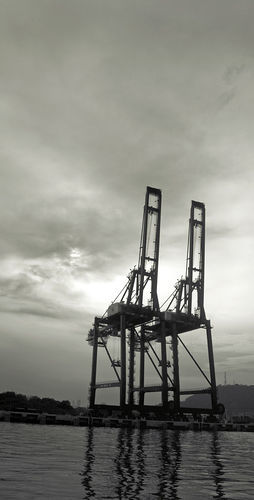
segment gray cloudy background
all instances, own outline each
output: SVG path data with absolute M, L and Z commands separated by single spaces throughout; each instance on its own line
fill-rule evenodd
M 0 249 L 1 320 L 0 389 L 86 402 L 90 373 L 91 349 L 84 340 L 94 316 L 102 314 L 124 283 L 129 270 L 137 261 L 143 203 L 146 185 L 162 188 L 163 200 L 159 287 L 161 303 L 167 296 L 185 269 L 187 226 L 191 199 L 203 201 L 207 208 L 206 308 L 214 326 L 214 346 L 218 383 L 223 383 L 225 371 L 229 382 L 253 384 L 253 311 L 252 296 L 253 266 L 254 107 L 253 92 L 254 62 L 254 2 L 250 0 L 79 0 L 0 0 L 0 157 L 1 179 L 0 215 L 1 234 Z M 199 350 L 200 360 L 206 360 L 200 344 L 192 338 L 191 343 Z M 188 377 L 187 366 L 183 368 L 183 377 Z

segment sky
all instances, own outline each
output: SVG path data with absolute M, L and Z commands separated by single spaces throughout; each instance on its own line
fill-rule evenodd
M 145 189 L 149 185 L 162 190 L 162 219 L 159 276 L 159 300 L 163 302 L 185 270 L 187 230 L 191 199 L 205 202 L 207 215 L 205 304 L 207 317 L 212 321 L 217 383 L 228 383 L 253 384 L 253 315 L 252 311 L 254 182 L 253 159 L 254 108 L 253 91 L 254 63 L 253 0 L 155 0 L 0 0 L 0 224 L 1 228 L 0 257 L 1 322 L 0 331 L 0 389 L 87 403 L 92 351 L 85 339 L 96 315 L 102 315 L 124 284 L 129 271 L 137 262 Z M 198 354 L 202 366 L 206 369 L 204 337 L 191 335 L 190 344 Z M 183 386 L 190 379 L 188 362 L 182 361 Z M 100 363 L 101 379 L 109 376 L 103 356 Z

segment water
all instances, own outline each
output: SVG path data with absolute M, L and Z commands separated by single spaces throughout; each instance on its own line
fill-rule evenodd
M 191 500 L 219 498 L 237 500 L 254 498 L 254 433 L 173 431 L 169 430 L 140 430 L 105 428 L 88 428 L 18 424 L 0 422 L 0 499 L 24 500 L 45 499 L 75 500 L 92 498 L 99 499 L 182 499 Z

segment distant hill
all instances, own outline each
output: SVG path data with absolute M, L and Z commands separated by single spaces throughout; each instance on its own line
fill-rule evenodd
M 245 413 L 252 414 L 254 415 L 254 385 L 240 385 L 237 384 L 233 385 L 220 385 L 217 387 L 218 393 L 218 401 L 224 404 L 225 408 L 228 413 L 234 415 Z M 209 395 L 205 394 L 201 395 L 197 394 L 187 398 L 186 400 L 182 402 L 182 405 L 188 407 L 210 407 L 210 399 Z

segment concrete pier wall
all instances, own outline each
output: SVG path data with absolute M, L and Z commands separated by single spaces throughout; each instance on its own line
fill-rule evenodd
M 254 423 L 211 422 L 199 421 L 191 420 L 193 421 L 155 420 L 139 418 L 135 419 L 104 417 L 100 417 L 79 415 L 77 416 L 67 415 L 45 414 L 9 411 L 0 411 L 0 421 L 6 421 L 18 423 L 25 423 L 47 425 L 63 425 L 105 427 L 113 427 L 118 428 L 123 427 L 127 428 L 160 429 L 185 430 L 204 431 L 227 431 L 254 432 Z

